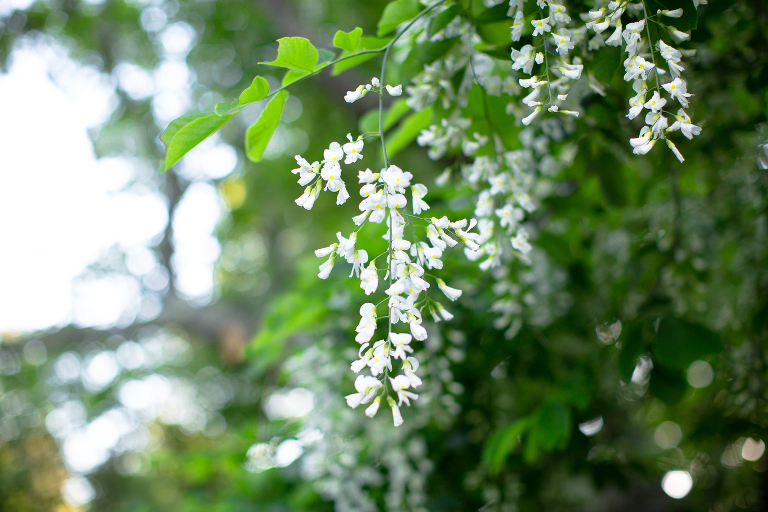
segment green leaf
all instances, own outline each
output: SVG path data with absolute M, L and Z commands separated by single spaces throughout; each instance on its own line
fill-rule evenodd
M 659 9 L 672 11 L 679 8 L 683 8 L 683 15 L 679 18 L 672 18 L 661 15 L 657 18 L 661 24 L 674 27 L 682 31 L 696 30 L 698 21 L 698 14 L 692 0 L 649 0 L 648 3 L 649 14 L 656 13 Z
M 708 355 L 722 351 L 722 344 L 718 335 L 704 326 L 673 318 L 663 318 L 659 325 L 657 339 L 653 346 L 654 360 L 669 368 L 684 369 L 691 363 L 696 360 L 702 359 Z
M 430 38 L 443 29 L 461 12 L 461 8 L 458 4 L 453 4 L 439 13 L 433 18 L 430 21 L 428 29 L 428 35 Z
M 410 144 L 417 137 L 421 130 L 428 128 L 430 124 L 432 113 L 432 109 L 428 108 L 420 112 L 416 112 L 404 120 L 398 128 L 387 140 L 387 153 L 390 158 Z
M 215 109 L 215 113 L 220 116 L 230 114 L 234 114 L 239 107 L 264 99 L 269 95 L 269 85 L 266 79 L 262 77 L 256 76 L 251 85 L 240 94 L 239 99 L 230 103 L 221 103 L 216 105 Z
M 377 56 L 375 53 L 370 53 L 357 56 L 351 57 L 343 61 L 334 64 L 331 75 L 335 76 L 346 70 L 369 60 Z M 360 51 L 382 49 L 388 44 L 391 38 L 362 37 Z M 354 53 L 345 50 L 339 57 L 346 57 Z
M 428 42 L 417 45 L 411 50 L 401 66 L 399 75 L 398 82 L 403 83 L 409 83 L 412 78 L 423 71 L 425 64 L 429 64 L 439 59 L 447 54 L 459 41 L 460 37 L 455 37 L 435 42 Z
M 195 120 L 208 115 L 207 113 L 192 113 L 180 117 L 170 123 L 169 125 L 160 137 L 162 142 L 166 145 L 166 151 L 173 138 L 178 132 L 183 127 Z
M 250 127 L 246 134 L 246 151 L 248 156 L 251 160 L 256 162 L 260 161 L 274 132 L 277 128 L 284 105 L 289 93 L 285 91 L 280 91 L 270 102 L 260 117 L 257 123 Z
M 278 40 L 279 45 L 277 58 L 271 62 L 260 62 L 260 64 L 286 68 L 298 71 L 312 71 L 318 62 L 319 54 L 317 50 L 308 39 L 300 37 L 285 37 Z
M 213 113 L 201 115 L 194 114 L 198 116 L 179 128 L 173 125 L 177 121 L 187 118 L 191 118 L 194 116 L 185 116 L 173 122 L 162 136 L 165 137 L 173 127 L 176 131 L 167 147 L 167 154 L 161 172 L 167 171 L 187 153 L 201 142 L 221 128 L 232 116 L 230 115 L 222 116 Z
M 518 437 L 523 434 L 528 427 L 530 422 L 528 417 L 516 421 L 510 425 L 499 430 L 491 436 L 485 446 L 483 457 L 485 464 L 488 465 L 490 473 L 494 475 L 498 474 L 506 458 L 518 441 Z
M 333 45 L 337 48 L 353 53 L 358 52 L 361 45 L 362 32 L 364 31 L 358 27 L 350 32 L 337 31 L 333 39 Z
M 610 84 L 616 71 L 621 65 L 621 47 L 604 46 L 595 53 L 593 59 L 592 70 L 596 78 L 601 81 Z
M 529 463 L 537 459 L 540 452 L 545 451 L 549 452 L 555 449 L 562 449 L 566 447 L 570 438 L 571 424 L 570 410 L 557 401 L 546 405 L 539 409 L 534 418 L 524 447 L 524 457 Z
M 381 36 L 385 35 L 392 31 L 400 24 L 413 18 L 419 14 L 420 10 L 420 5 L 417 0 L 395 0 L 387 5 L 384 9 L 382 16 L 377 25 L 378 29 L 377 34 Z
M 254 79 L 251 85 L 240 94 L 239 99 L 239 105 L 244 105 L 258 101 L 259 101 L 265 98 L 269 95 L 269 83 L 263 77 L 257 76 Z
M 282 80 L 282 86 L 286 86 L 297 81 L 299 79 L 309 74 L 309 72 L 296 71 L 288 70 Z

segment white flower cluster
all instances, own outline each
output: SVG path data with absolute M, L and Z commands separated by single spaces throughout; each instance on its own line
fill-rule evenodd
M 355 140 L 348 134 L 348 142 L 343 145 L 333 141 L 324 152 L 324 159 L 320 162 L 315 161 L 311 164 L 305 159 L 297 154 L 295 158 L 299 167 L 291 171 L 299 176 L 298 183 L 302 186 L 306 185 L 305 192 L 294 202 L 310 211 L 321 190 L 329 190 L 337 193 L 337 204 L 341 205 L 350 197 L 347 191 L 345 183 L 341 177 L 342 170 L 341 163 L 348 165 L 354 163 L 363 158 L 362 151 L 365 144 L 361 137 Z
M 453 317 L 440 303 L 426 296 L 431 278 L 450 301 L 460 298 L 462 291 L 447 285 L 442 279 L 427 274 L 426 269 L 442 269 L 442 251 L 461 242 L 470 250 L 478 250 L 478 233 L 470 232 L 477 222 L 473 219 L 451 222 L 447 217 L 426 219 L 418 216 L 430 208 L 424 199 L 428 188 L 422 184 L 411 184 L 414 175 L 394 165 L 390 165 L 378 173 L 365 169 L 358 172 L 361 200 L 359 208 L 362 213 L 352 219 L 358 228 L 347 237 L 337 233 L 338 242 L 314 252 L 319 257 L 328 258 L 319 268 L 319 278 L 328 278 L 339 256 L 353 265 L 350 277 L 357 276 L 366 295 L 374 294 L 380 286 L 376 259 L 386 256 L 388 287 L 384 292 L 388 298 L 388 330 L 385 338 L 371 343 L 378 328 L 377 305 L 369 302 L 362 305 L 355 339 L 360 345 L 358 359 L 351 364 L 352 372 L 359 373 L 366 367 L 371 375 L 359 375 L 354 382 L 356 392 L 345 397 L 351 408 L 369 404 L 364 413 L 369 417 L 375 416 L 384 397 L 391 408 L 395 427 L 401 425 L 403 420 L 399 407 L 419 397 L 412 390 L 423 384 L 416 372 L 419 367 L 411 342 L 427 340 L 427 331 L 422 325 L 422 312 L 426 307 L 435 321 L 449 320 Z M 337 204 L 341 204 L 349 197 L 341 175 L 341 162 L 352 164 L 363 158 L 363 139 L 355 141 L 348 135 L 349 142 L 343 146 L 333 142 L 325 152 L 323 162 L 310 164 L 300 156 L 295 156 L 300 167 L 292 172 L 300 175 L 299 183 L 308 187 L 296 203 L 310 210 L 320 189 L 338 192 Z M 387 250 L 369 261 L 368 251 L 356 247 L 359 231 L 369 224 L 380 224 L 386 221 L 387 229 L 383 236 L 388 244 Z M 409 333 L 393 333 L 393 324 L 408 324 Z M 408 188 L 411 193 L 413 215 L 405 213 Z M 401 374 L 392 377 L 393 361 L 399 361 Z M 425 232 L 424 240 L 416 239 L 416 222 Z M 378 81 L 374 78 L 370 90 L 382 94 Z M 406 238 L 405 227 L 411 225 L 411 241 Z M 386 86 L 389 91 L 398 93 L 403 88 Z
M 381 93 L 381 86 L 379 80 L 375 77 L 373 77 L 370 83 L 365 85 L 361 85 L 354 91 L 348 91 L 344 98 L 347 103 L 353 103 L 363 97 L 369 92 Z M 387 92 L 392 96 L 398 96 L 402 95 L 403 90 L 401 85 L 394 86 L 386 85 Z
M 644 33 L 650 38 L 648 23 L 654 22 L 667 29 L 673 39 L 679 42 L 689 39 L 690 34 L 664 24 L 663 19 L 681 17 L 684 9 L 660 10 L 654 15 L 623 26 L 620 18 L 626 9 L 634 5 L 627 2 L 612 1 L 605 7 L 589 12 L 587 28 L 595 31 L 596 35 L 590 43 L 590 48 L 597 48 L 604 44 L 619 47 L 623 43 L 627 56 L 624 62 L 624 80 L 633 84 L 635 95 L 629 101 L 630 108 L 626 118 L 633 119 L 646 110 L 645 123 L 639 136 L 630 140 L 634 153 L 640 155 L 647 154 L 659 140 L 663 139 L 679 161 L 683 162 L 684 158 L 673 142 L 665 136 L 670 133 L 679 130 L 689 139 L 700 133 L 701 128 L 693 124 L 683 108 L 689 107 L 687 85 L 680 75 L 684 69 L 681 64 L 682 52 L 660 40 L 654 45 L 644 37 Z M 675 115 L 664 110 L 668 101 L 676 100 L 681 107 Z M 616 26 L 611 35 L 605 41 L 601 33 L 611 26 Z M 660 62 L 656 62 L 656 55 L 662 57 L 669 71 L 659 67 Z M 667 115 L 675 116 L 675 122 L 670 126 Z M 673 80 L 662 83 L 661 78 L 670 75 Z M 648 81 L 655 77 L 655 86 L 650 88 Z M 645 10 L 641 4 L 635 11 Z M 661 97 L 664 90 L 669 98 Z
M 564 5 L 538 0 L 540 18 L 530 20 L 533 30 L 532 37 L 541 37 L 543 48 L 550 42 L 559 56 L 557 66 L 550 66 L 546 49 L 527 44 L 519 50 L 513 48 L 511 55 L 513 62 L 512 68 L 531 76 L 519 79 L 519 85 L 532 91 L 521 101 L 527 106 L 534 109 L 521 120 L 524 125 L 529 125 L 546 106 L 548 111 L 578 117 L 579 111 L 563 109 L 562 104 L 567 98 L 572 82 L 580 79 L 583 68 L 580 57 L 569 58 L 568 55 L 581 40 L 585 30 L 569 30 L 566 26 L 572 21 Z M 515 11 L 511 35 L 513 41 L 518 42 L 527 27 L 522 9 L 524 0 L 511 2 L 510 12 Z M 544 17 L 543 8 L 548 8 L 549 15 Z M 534 66 L 538 71 L 534 75 Z M 546 97 L 541 96 L 544 90 Z

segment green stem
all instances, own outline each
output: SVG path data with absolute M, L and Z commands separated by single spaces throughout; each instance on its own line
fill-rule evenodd
M 661 90 L 658 73 L 658 68 L 656 65 L 653 47 L 653 42 L 651 37 L 650 28 L 649 17 L 647 11 L 646 5 L 646 1 L 643 0 L 643 8 L 644 12 L 646 29 L 648 38 L 649 45 L 649 49 L 651 53 L 652 62 L 654 65 L 654 70 L 656 85 L 656 90 L 659 91 Z

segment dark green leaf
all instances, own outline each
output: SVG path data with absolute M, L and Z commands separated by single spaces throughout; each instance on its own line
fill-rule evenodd
M 428 42 L 420 44 L 412 49 L 401 66 L 398 81 L 402 83 L 408 83 L 414 76 L 423 71 L 425 64 L 431 63 L 447 54 L 455 45 L 459 41 L 460 37 L 456 37 L 439 41 L 432 43 Z
M 685 369 L 691 363 L 708 355 L 722 351 L 722 345 L 718 335 L 704 326 L 673 318 L 665 318 L 660 321 L 656 342 L 653 347 L 654 360 L 670 368 Z
M 498 473 L 506 458 L 511 451 L 518 442 L 518 437 L 526 431 L 530 422 L 528 417 L 521 419 L 502 429 L 496 432 L 490 437 L 485 446 L 483 455 L 483 459 L 486 465 L 488 465 L 490 473 L 494 475 Z
M 279 45 L 277 58 L 271 62 L 261 62 L 260 64 L 286 68 L 298 71 L 312 71 L 316 65 L 319 57 L 318 51 L 308 39 L 300 37 L 286 37 L 278 40 Z
M 358 27 L 350 32 L 337 31 L 333 39 L 333 45 L 337 48 L 353 53 L 358 52 L 361 45 L 362 29 Z
M 164 137 L 172 127 L 177 128 L 176 132 L 168 145 L 166 159 L 160 172 L 166 171 L 176 163 L 187 153 L 201 142 L 221 128 L 232 116 L 220 116 L 214 113 L 198 116 L 192 120 L 193 116 L 185 116 L 179 119 L 192 119 L 190 122 L 178 128 L 172 123 L 163 135 Z
M 611 83 L 616 70 L 620 68 L 622 64 L 621 59 L 621 47 L 604 46 L 594 54 L 592 66 L 592 70 L 596 78 L 602 82 Z
M 259 118 L 258 122 L 249 128 L 246 134 L 246 151 L 248 156 L 251 160 L 256 162 L 260 161 L 274 132 L 278 125 L 283 108 L 288 95 L 287 91 L 281 91 L 275 95 Z
M 442 30 L 461 12 L 461 8 L 456 4 L 452 4 L 446 9 L 442 11 L 429 21 L 428 34 L 430 38 Z
M 383 36 L 394 30 L 398 25 L 413 18 L 419 14 L 420 10 L 420 5 L 417 0 L 395 0 L 387 5 L 384 10 L 381 18 L 378 23 L 378 36 Z

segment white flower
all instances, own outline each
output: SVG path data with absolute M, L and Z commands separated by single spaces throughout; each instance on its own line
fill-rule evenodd
M 382 382 L 374 377 L 359 375 L 354 382 L 355 389 L 359 392 L 345 396 L 347 403 L 351 408 L 355 408 L 360 405 L 370 402 L 376 395 L 378 391 L 382 386 Z
M 370 418 L 372 418 L 376 415 L 380 405 L 381 399 L 381 397 L 376 397 L 372 404 L 365 410 L 365 415 Z
M 389 377 L 392 389 L 397 393 L 398 399 L 398 407 L 404 402 L 410 407 L 410 399 L 417 399 L 418 395 L 407 390 L 411 385 L 410 380 L 404 375 L 399 375 L 394 378 Z
M 654 113 L 659 112 L 663 108 L 667 101 L 665 98 L 661 98 L 658 91 L 654 91 L 652 98 L 645 103 L 644 107 L 650 110 Z
M 340 160 L 344 157 L 344 152 L 340 144 L 336 142 L 332 142 L 328 149 L 324 150 L 324 167 L 339 165 Z
M 311 209 L 317 197 L 319 187 L 315 186 L 316 187 L 307 187 L 304 192 L 300 197 L 295 200 L 296 204 L 303 207 L 307 210 Z
M 660 13 L 661 14 L 668 17 L 673 18 L 679 18 L 683 15 L 683 11 L 682 7 L 674 10 L 661 10 Z
M 362 344 L 370 341 L 377 327 L 377 314 L 375 305 L 371 303 L 364 303 L 360 309 L 361 319 L 356 328 L 357 335 L 355 341 Z
M 692 140 L 693 136 L 701 134 L 701 127 L 698 126 L 691 123 L 690 117 L 685 113 L 683 109 L 679 109 L 676 116 L 676 120 L 670 128 L 671 131 L 680 130 L 684 136 L 691 140 Z
M 691 94 L 687 92 L 687 85 L 685 81 L 678 77 L 671 82 L 661 86 L 668 91 L 670 95 L 678 101 L 683 108 L 687 107 L 689 103 L 687 98 L 691 96 Z
M 659 44 L 660 52 L 661 56 L 667 61 L 679 62 L 681 58 L 681 52 L 678 50 L 666 44 L 663 40 L 659 40 Z
M 511 240 L 511 244 L 514 249 L 521 252 L 522 254 L 526 254 L 531 251 L 532 247 L 528 241 L 528 235 L 526 231 L 520 228 L 517 233 L 515 237 Z
M 371 85 L 374 87 L 378 87 L 380 83 L 378 78 L 376 77 L 372 77 L 371 81 Z
M 319 249 L 316 250 L 315 253 L 317 257 L 324 257 L 329 255 L 335 251 L 339 244 L 338 243 L 334 243 L 327 247 Z
M 440 316 L 446 321 L 452 320 L 454 316 L 439 303 L 435 301 L 435 306 Z
M 299 174 L 299 185 L 304 186 L 308 184 L 313 180 L 316 175 L 315 167 L 318 166 L 318 162 L 314 162 L 313 164 L 309 164 L 304 158 L 299 155 L 294 156 L 299 167 L 290 171 L 295 174 Z
M 387 397 L 388 402 L 392 410 L 393 418 L 393 422 L 395 427 L 402 425 L 403 419 L 400 411 L 398 406 L 395 402 L 391 397 Z
M 642 111 L 644 107 L 645 101 L 645 97 L 644 92 L 633 97 L 629 101 L 630 106 L 629 113 L 625 116 L 630 119 L 633 119 L 639 115 Z
M 447 286 L 443 280 L 438 278 L 437 283 L 439 288 L 446 296 L 449 300 L 454 301 L 458 299 L 462 294 L 462 290 L 454 288 Z
M 563 63 L 559 70 L 562 74 L 570 79 L 574 80 L 578 80 L 581 76 L 583 68 L 583 64 L 573 64 Z
M 672 151 L 682 164 L 685 160 L 683 156 L 674 144 L 669 139 L 665 139 L 668 146 Z
M 549 19 L 550 23 L 557 22 L 566 24 L 570 23 L 571 19 L 566 13 L 566 8 L 562 5 L 550 3 L 549 5 L 550 15 Z
M 524 118 L 522 120 L 523 125 L 528 126 L 533 120 L 540 112 L 542 108 L 541 106 L 538 106 L 534 111 Z
M 335 258 L 337 257 L 333 253 L 330 258 L 319 267 L 319 272 L 318 277 L 322 279 L 327 279 L 329 276 L 335 263 Z
M 338 254 L 343 257 L 348 261 L 346 262 L 352 263 L 354 257 L 355 247 L 357 236 L 356 232 L 351 233 L 348 239 L 342 236 L 341 232 L 337 232 L 337 238 L 339 241 L 339 245 L 337 251 Z
M 443 262 L 439 259 L 442 255 L 442 250 L 438 247 L 431 247 L 427 246 L 422 249 L 426 261 L 426 265 L 431 268 L 443 269 Z M 427 244 L 423 244 L 422 247 Z
M 562 29 L 560 34 L 554 33 L 552 35 L 554 42 L 557 46 L 557 50 L 558 54 L 562 57 L 566 56 L 569 51 L 574 48 L 575 44 L 571 40 L 569 31 L 565 29 Z
M 671 32 L 673 38 L 680 42 L 688 40 L 690 37 L 690 32 L 684 32 L 680 31 L 673 27 L 668 27 Z
M 343 181 L 339 179 L 336 185 L 338 192 L 336 203 L 338 205 L 342 205 L 350 196 Z
M 351 273 L 349 277 L 352 277 L 352 275 L 360 276 L 360 272 L 362 269 L 364 264 L 368 262 L 368 253 L 364 250 L 360 249 L 355 251 L 354 252 L 352 260 L 353 268 Z
M 344 96 L 344 100 L 348 103 L 352 103 L 363 97 L 367 92 L 364 86 L 360 85 L 355 91 L 348 91 L 346 95 Z
M 411 187 L 412 191 L 412 205 L 413 211 L 415 215 L 419 215 L 423 211 L 428 210 L 430 207 L 423 199 L 427 193 L 427 189 L 425 185 L 421 184 L 416 184 Z
M 347 137 L 349 142 L 344 144 L 343 148 L 343 152 L 346 154 L 346 158 L 344 162 L 347 165 L 355 162 L 363 158 L 362 152 L 364 144 L 364 140 L 353 141 L 351 134 L 348 134 Z
M 370 184 L 375 182 L 379 177 L 378 173 L 373 173 L 370 169 L 366 169 L 358 172 L 358 179 L 360 184 Z
M 368 362 L 371 374 L 375 376 L 381 374 L 385 368 L 389 369 L 391 371 L 392 367 L 390 355 L 386 345 L 382 339 L 374 345 L 374 350 L 372 358 Z
M 409 346 L 412 339 L 412 334 L 402 333 L 390 333 L 389 336 L 390 342 L 394 349 L 391 356 L 397 359 L 405 360 L 407 356 L 406 353 L 413 353 L 413 348 Z
M 381 174 L 381 178 L 387 185 L 390 188 L 389 193 L 399 192 L 400 193 L 405 193 L 405 188 L 410 186 L 410 180 L 414 177 L 410 172 L 406 172 L 394 165 L 390 165 L 386 170 L 382 170 Z
M 366 295 L 370 295 L 376 291 L 378 287 L 378 280 L 377 269 L 375 263 L 376 262 L 372 260 L 368 267 L 363 270 L 360 275 L 361 282 L 360 286 L 364 291 Z
M 405 376 L 410 380 L 411 386 L 415 388 L 421 386 L 423 383 L 421 379 L 414 373 L 419 367 L 419 363 L 417 359 L 413 357 L 408 357 L 403 363 L 403 372 Z
M 631 57 L 625 60 L 624 64 L 625 70 L 624 80 L 628 82 L 640 78 L 638 79 L 646 80 L 650 72 L 654 67 L 653 63 L 647 61 L 639 55 L 634 57 Z
M 521 70 L 525 73 L 530 75 L 535 61 L 536 53 L 534 47 L 529 44 L 524 45 L 519 52 L 513 48 L 511 52 L 511 57 L 513 61 L 512 70 Z
M 606 45 L 612 46 L 616 47 L 621 45 L 622 29 L 622 25 L 618 24 L 614 32 L 605 42 Z
M 513 207 L 511 204 L 507 203 L 500 209 L 496 209 L 495 213 L 500 219 L 500 226 L 510 229 L 516 225 L 516 223 L 523 219 L 524 214 L 521 209 Z
M 543 34 L 551 30 L 551 26 L 547 22 L 547 20 L 543 19 L 533 20 L 532 19 L 531 23 L 534 28 L 533 37 L 538 36 L 536 35 Z
M 392 96 L 401 96 L 403 91 L 402 84 L 400 84 L 394 87 L 393 87 L 389 85 L 386 85 L 387 92 Z
M 517 42 L 522 35 L 525 27 L 525 23 L 523 13 L 522 11 L 518 10 L 515 16 L 515 18 L 511 27 L 511 37 L 512 41 Z

